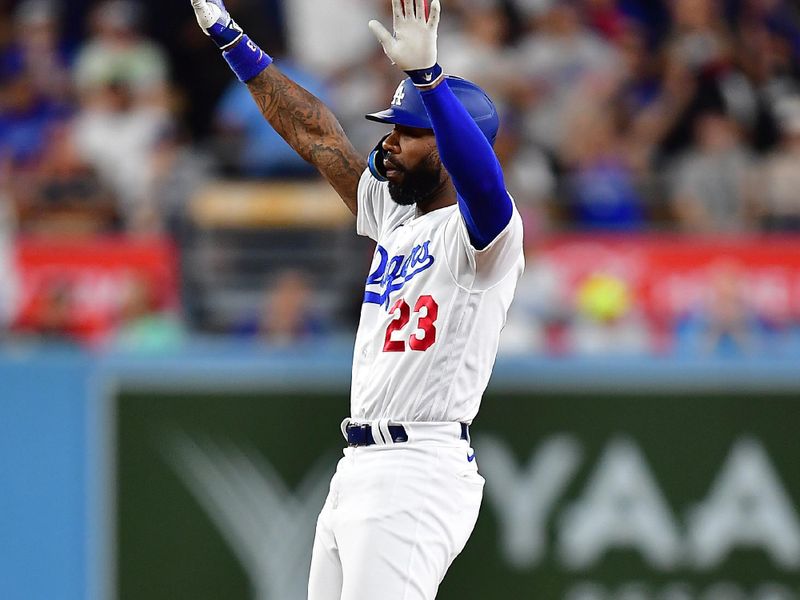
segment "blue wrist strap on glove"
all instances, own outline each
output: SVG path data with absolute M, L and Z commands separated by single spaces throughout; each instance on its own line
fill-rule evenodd
M 234 47 L 227 51 L 223 52 L 223 56 L 240 81 L 246 82 L 252 79 L 269 66 L 274 61 L 271 57 L 257 46 L 247 35 L 242 35 L 240 41 Z
M 219 22 L 215 23 L 207 29 L 207 33 L 214 43 L 223 51 L 235 44 L 243 35 L 242 31 L 235 22 L 231 19 L 226 26 Z
M 437 63 L 432 66 L 431 68 L 415 70 L 405 71 L 416 87 L 424 87 L 429 86 L 439 81 L 443 76 L 443 68 Z

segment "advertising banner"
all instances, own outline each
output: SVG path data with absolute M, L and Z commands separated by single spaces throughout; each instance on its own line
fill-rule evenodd
M 22 331 L 34 331 L 54 338 L 77 339 L 90 344 L 101 341 L 114 326 L 128 305 L 144 300 L 157 310 L 175 308 L 178 303 L 178 275 L 177 252 L 170 241 L 158 238 L 134 239 L 119 237 L 69 240 L 41 240 L 33 238 L 19 240 L 16 251 L 16 259 L 21 288 L 15 328 Z
M 618 279 L 630 290 L 635 303 L 653 318 L 673 319 L 705 305 L 721 292 L 721 285 L 735 286 L 757 314 L 779 321 L 800 319 L 800 238 L 789 235 L 755 236 L 615 235 L 588 235 L 547 236 L 534 246 L 535 252 L 527 263 L 552 271 L 565 292 L 574 294 L 591 276 L 602 275 Z
M 550 236 L 536 240 L 529 246 L 525 273 L 520 280 L 501 347 L 504 353 L 567 355 L 606 355 L 741 356 L 747 355 L 800 356 L 800 239 L 791 235 L 749 236 L 697 236 L 666 234 L 624 235 L 579 234 Z
M 486 484 L 481 515 L 472 538 L 441 586 L 439 600 L 800 600 L 800 439 L 795 432 L 800 413 L 797 395 L 576 395 L 489 393 L 473 430 L 473 444 Z M 343 444 L 338 425 L 348 408 L 345 395 L 255 394 L 122 394 L 117 401 L 117 595 L 123 600 L 210 599 L 303 600 L 315 522 Z

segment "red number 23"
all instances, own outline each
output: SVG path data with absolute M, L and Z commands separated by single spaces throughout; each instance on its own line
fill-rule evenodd
M 414 308 L 414 314 L 418 315 L 417 330 L 421 330 L 421 338 L 416 331 L 409 337 L 408 346 L 414 351 L 425 351 L 433 345 L 436 340 L 436 329 L 434 324 L 438 317 L 438 305 L 430 295 L 424 295 L 419 298 Z M 411 308 L 404 299 L 400 299 L 394 304 L 389 313 L 394 315 L 394 319 L 390 323 L 386 331 L 384 352 L 406 352 L 406 341 L 395 339 L 395 334 L 403 329 L 411 321 Z

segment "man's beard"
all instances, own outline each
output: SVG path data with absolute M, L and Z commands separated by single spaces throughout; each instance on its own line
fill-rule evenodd
M 418 205 L 423 205 L 440 189 L 442 182 L 441 163 L 437 153 L 433 152 L 421 162 L 419 166 L 412 171 L 403 170 L 404 175 L 402 183 L 389 181 L 388 187 L 392 200 L 396 203 L 403 206 Z

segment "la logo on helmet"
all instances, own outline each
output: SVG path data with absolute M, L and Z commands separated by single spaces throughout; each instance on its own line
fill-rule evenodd
M 396 106 L 401 106 L 403 101 L 405 97 L 405 90 L 402 82 L 398 87 L 395 93 L 391 102 L 391 105 Z

